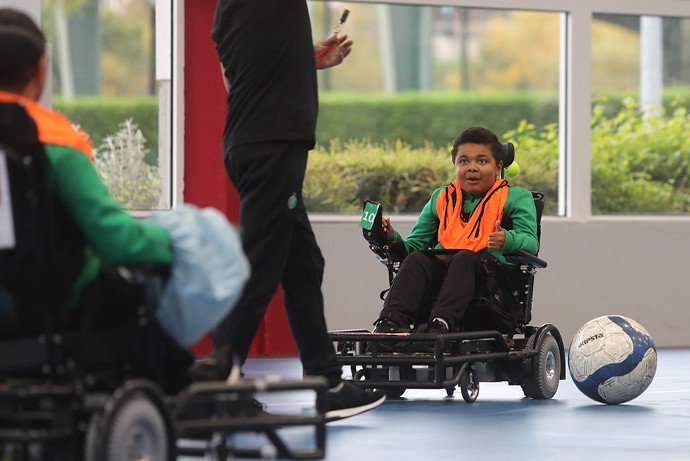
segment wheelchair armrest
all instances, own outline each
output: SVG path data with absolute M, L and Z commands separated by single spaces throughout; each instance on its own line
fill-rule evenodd
M 394 262 L 401 262 L 405 259 L 408 254 L 407 250 L 403 241 L 393 241 L 387 248 L 387 252 L 390 259 Z
M 368 200 L 363 202 L 364 210 L 362 220 L 360 224 L 363 228 L 363 235 L 369 244 L 370 249 L 374 252 L 382 263 L 392 270 L 395 264 L 401 262 L 407 255 L 407 251 L 403 241 L 390 241 L 383 231 L 382 226 L 382 207 L 379 203 Z M 375 215 L 372 211 L 375 206 Z
M 530 265 L 537 268 L 543 268 L 547 267 L 547 262 L 523 250 L 521 250 L 516 253 L 505 255 L 505 258 L 510 262 L 516 264 L 525 264 Z

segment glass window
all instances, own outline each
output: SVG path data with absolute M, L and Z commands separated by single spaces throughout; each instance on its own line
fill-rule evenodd
M 687 113 L 690 103 L 690 19 L 647 16 L 607 15 L 596 14 L 592 26 L 592 88 L 594 103 L 592 133 L 592 214 L 686 214 L 690 207 L 690 139 L 687 135 L 690 130 L 690 118 Z
M 317 130 L 317 147 L 310 157 L 305 187 L 305 197 L 310 212 L 360 212 L 362 200 L 369 198 L 382 202 L 386 211 L 418 213 L 435 188 L 452 181 L 454 174 L 448 150 L 456 136 L 467 126 L 480 125 L 489 128 L 503 140 L 514 142 L 521 171 L 509 183 L 546 192 L 548 212 L 554 214 L 558 208 L 558 150 L 560 13 L 450 7 L 371 4 L 309 1 L 314 38 L 318 40 L 331 34 L 345 8 L 351 11 L 342 29 L 355 43 L 352 54 L 340 67 L 319 71 L 320 109 Z
M 52 64 L 52 104 L 54 109 L 63 113 L 90 136 L 96 151 L 96 166 L 114 196 L 125 208 L 133 210 L 146 210 L 169 207 L 170 151 L 161 152 L 159 148 L 159 83 L 156 79 L 155 66 L 155 0 L 41 0 L 42 25 L 50 44 Z M 166 156 L 165 161 L 159 161 L 160 154 Z

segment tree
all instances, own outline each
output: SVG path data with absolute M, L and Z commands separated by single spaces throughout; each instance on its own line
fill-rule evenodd
M 152 93 L 151 79 L 155 77 L 152 63 L 153 53 L 152 47 L 153 33 L 150 20 L 151 8 L 147 2 L 142 0 L 128 0 L 121 9 L 107 9 L 103 11 L 102 16 L 103 49 L 101 66 L 103 78 L 102 87 L 102 95 L 113 96 L 130 96 L 147 95 Z

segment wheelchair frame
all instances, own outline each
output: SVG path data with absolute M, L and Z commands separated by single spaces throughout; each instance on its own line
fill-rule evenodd
M 407 388 L 444 388 L 448 396 L 452 396 L 456 387 L 460 387 L 463 399 L 468 403 L 476 401 L 479 391 L 479 382 L 507 381 L 509 385 L 520 385 L 526 398 L 549 399 L 555 395 L 559 381 L 565 379 L 565 350 L 561 334 L 555 326 L 548 323 L 538 327 L 530 326 L 533 285 L 533 278 L 537 268 L 546 268 L 547 262 L 525 251 L 507 257 L 528 280 L 519 290 L 520 303 L 524 313 L 523 321 L 517 324 L 514 331 L 483 330 L 441 334 L 415 333 L 373 333 L 366 330 L 341 330 L 328 333 L 336 348 L 340 363 L 350 367 L 353 383 L 366 388 L 373 388 L 383 391 L 391 398 L 401 397 Z M 378 259 L 388 270 L 390 284 L 401 264 L 392 257 L 391 249 L 379 232 L 383 211 L 378 207 L 370 228 L 362 232 Z M 537 213 L 537 227 L 539 238 L 544 195 L 539 192 L 533 192 Z M 394 344 L 400 352 L 379 351 L 379 344 Z M 421 344 L 435 352 L 408 352 Z
M 401 397 L 407 388 L 430 389 L 445 389 L 448 396 L 453 396 L 455 388 L 459 386 L 464 400 L 472 404 L 478 396 L 480 382 L 493 382 L 506 381 L 511 385 L 520 385 L 526 397 L 537 399 L 548 399 L 555 395 L 559 380 L 565 379 L 565 359 L 562 337 L 556 327 L 550 324 L 545 324 L 537 328 L 528 326 L 524 337 L 510 337 L 495 330 L 490 330 L 440 334 L 412 333 L 371 333 L 366 330 L 334 331 L 330 333 L 331 340 L 335 342 L 339 362 L 350 367 L 353 383 L 366 388 L 375 388 L 384 392 L 391 398 Z M 414 352 L 379 352 L 377 346 L 382 343 L 405 344 L 411 346 L 422 343 L 433 346 L 434 353 Z
M 187 351 L 182 350 L 161 332 L 153 319 L 150 299 L 142 301 L 137 314 L 122 326 L 108 331 L 90 331 L 88 327 L 80 326 L 78 331 L 64 331 L 59 327 L 64 305 L 54 302 L 51 287 L 56 285 L 44 268 L 63 254 L 50 231 L 59 220 L 53 212 L 56 202 L 47 189 L 46 158 L 33 121 L 19 104 L 1 103 L 0 108 L 0 155 L 7 160 L 9 184 L 13 211 L 21 211 L 22 218 L 14 221 L 16 240 L 10 248 L 0 248 L 0 305 L 18 317 L 31 313 L 30 321 L 17 323 L 37 326 L 28 332 L 8 331 L 6 339 L 0 339 L 0 459 L 16 461 L 117 461 L 140 458 L 155 461 L 172 461 L 180 454 L 209 456 L 222 461 L 233 455 L 258 458 L 273 455 L 293 459 L 322 459 L 325 455 L 325 404 L 326 380 L 314 377 L 297 380 L 250 379 L 229 384 L 225 382 L 201 382 L 186 384 L 181 380 L 192 358 Z M 315 410 L 310 415 L 272 415 L 258 410 L 254 405 L 253 394 L 314 391 Z M 295 449 L 276 430 L 288 426 L 301 426 L 312 430 L 313 442 L 308 449 Z M 28 292 L 30 300 L 19 307 L 11 302 L 4 304 L 26 280 L 17 280 L 17 265 L 26 263 L 34 280 Z M 271 445 L 254 448 L 236 448 L 228 436 L 242 432 L 263 433 Z M 178 447 L 177 441 L 182 439 L 200 442 L 194 446 Z
M 23 366 L 43 363 L 41 375 L 10 372 L 10 377 L 0 380 L 0 454 L 14 461 L 71 461 L 75 460 L 98 461 L 122 460 L 123 453 L 134 453 L 146 459 L 173 461 L 178 455 L 210 456 L 220 461 L 236 456 L 261 458 L 271 455 L 292 459 L 322 459 L 325 455 L 325 393 L 328 387 L 324 379 L 307 377 L 302 380 L 249 379 L 230 384 L 220 381 L 196 382 L 189 384 L 176 393 L 169 393 L 150 376 L 124 375 L 115 388 L 102 388 L 102 372 L 111 380 L 112 369 L 106 367 L 96 372 L 79 373 L 74 356 L 62 353 L 69 350 L 73 338 L 57 334 L 50 339 L 44 337 L 20 338 L 0 343 L 0 369 L 15 366 L 21 361 Z M 251 409 L 254 394 L 295 392 L 314 391 L 315 409 L 313 413 L 302 415 L 275 415 Z M 312 445 L 306 449 L 293 449 L 277 429 L 296 426 L 309 428 L 313 437 Z M 247 432 L 264 434 L 271 445 L 252 448 L 236 448 L 229 436 Z M 108 364 L 121 359 L 119 350 L 110 349 L 97 352 L 99 361 Z M 55 355 L 63 355 L 56 368 L 47 365 Z M 195 441 L 194 445 L 178 446 L 178 440 Z M 27 353 L 20 360 L 16 354 L 19 349 Z M 130 367 L 125 361 L 118 368 L 123 371 Z M 148 334 L 148 328 L 143 324 L 141 334 Z M 132 336 L 123 334 L 118 337 L 123 340 Z

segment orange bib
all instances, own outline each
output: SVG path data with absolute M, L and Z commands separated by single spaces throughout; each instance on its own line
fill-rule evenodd
M 437 196 L 436 208 L 440 223 L 438 231 L 438 242 L 446 249 L 466 249 L 474 251 L 481 251 L 487 247 L 489 234 L 495 231 L 496 223 L 502 219 L 504 206 L 508 195 L 508 186 L 506 180 L 497 179 L 471 214 L 466 222 L 462 220 L 463 203 L 461 186 L 455 179 L 447 188 Z
M 92 145 L 86 133 L 74 127 L 70 121 L 65 117 L 58 113 L 45 108 L 36 102 L 13 93 L 4 92 L 0 91 L 0 102 L 18 103 L 23 107 L 36 123 L 40 142 L 44 144 L 49 144 L 63 146 L 73 148 L 83 153 L 92 161 L 94 157 Z

